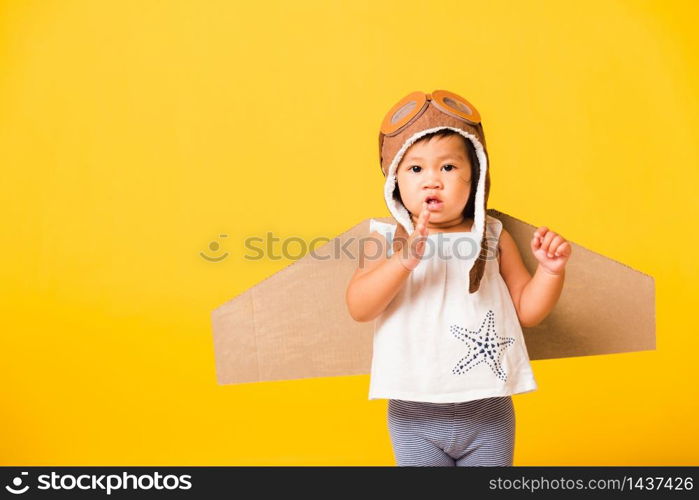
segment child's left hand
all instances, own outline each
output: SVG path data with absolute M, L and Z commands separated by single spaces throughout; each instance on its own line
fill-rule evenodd
M 572 246 L 561 236 L 552 231 L 549 231 L 547 227 L 543 226 L 537 229 L 534 234 L 531 243 L 532 252 L 541 265 L 552 274 L 561 274 L 564 270 L 572 251 Z

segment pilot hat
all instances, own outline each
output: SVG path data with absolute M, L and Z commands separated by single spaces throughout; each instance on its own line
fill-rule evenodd
M 418 91 L 410 93 L 393 106 L 386 115 L 381 125 L 379 136 L 379 148 L 381 169 L 385 177 L 384 192 L 385 201 L 390 212 L 399 225 L 395 237 L 411 235 L 414 229 L 409 212 L 396 193 L 396 170 L 402 158 L 409 147 L 423 136 L 445 129 L 453 130 L 469 140 L 475 149 L 478 164 L 473 166 L 474 177 L 471 182 L 477 183 L 474 205 L 474 221 L 471 232 L 475 235 L 477 248 L 475 254 L 478 258 L 468 260 L 469 286 L 469 293 L 477 292 L 484 273 L 488 249 L 485 228 L 487 205 L 490 183 L 488 167 L 488 155 L 480 115 L 476 108 L 463 97 L 445 90 L 436 90 L 429 94 Z

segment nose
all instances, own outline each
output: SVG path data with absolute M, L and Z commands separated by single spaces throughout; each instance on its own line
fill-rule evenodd
M 430 170 L 428 175 L 426 175 L 422 186 L 426 189 L 434 189 L 442 187 L 442 181 L 438 173 Z

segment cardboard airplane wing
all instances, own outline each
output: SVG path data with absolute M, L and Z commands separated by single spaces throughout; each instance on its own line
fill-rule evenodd
M 217 378 L 219 384 L 229 384 L 307 378 L 369 374 L 371 369 L 374 322 L 358 323 L 350 317 L 345 301 L 346 288 L 358 263 L 359 241 L 369 235 L 369 218 L 329 242 L 220 306 L 211 313 Z M 559 301 L 546 319 L 535 327 L 523 329 L 530 360 L 629 352 L 655 349 L 655 285 L 652 277 L 569 241 L 574 249 L 567 265 L 565 282 Z M 490 208 L 488 214 L 499 219 L 516 242 L 526 266 L 533 275 L 537 264 L 529 248 L 529 242 L 536 227 Z M 376 220 L 395 223 L 391 217 Z M 347 252 L 340 252 L 345 244 Z

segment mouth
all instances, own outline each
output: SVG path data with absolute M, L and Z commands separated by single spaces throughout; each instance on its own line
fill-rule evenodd
M 441 210 L 443 207 L 444 203 L 438 196 L 434 195 L 431 195 L 425 198 L 425 202 L 426 202 L 429 210 L 433 211 L 437 210 Z

